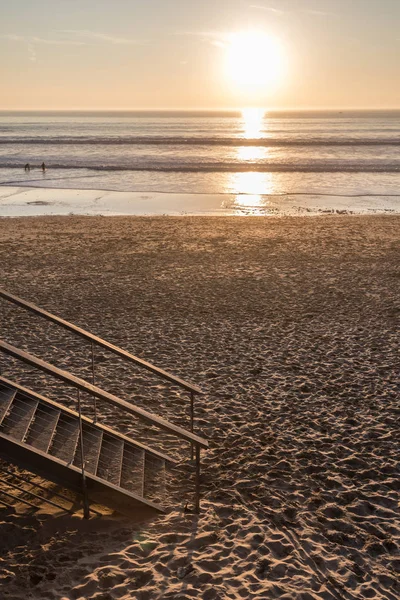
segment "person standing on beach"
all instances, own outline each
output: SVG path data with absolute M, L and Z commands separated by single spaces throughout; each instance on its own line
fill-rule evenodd
M 44 162 L 42 162 L 41 168 L 44 173 L 46 170 L 46 166 Z
M 29 173 L 30 169 L 30 165 L 31 164 L 27 163 L 24 168 L 26 170 L 24 171 L 28 171 Z

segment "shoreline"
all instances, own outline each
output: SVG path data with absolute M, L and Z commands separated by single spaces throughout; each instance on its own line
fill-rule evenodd
M 309 194 L 304 192 L 281 194 L 233 194 L 215 193 L 211 194 L 195 193 L 120 191 L 97 189 L 51 188 L 12 185 L 14 186 L 0 186 L 0 217 L 83 215 L 92 216 L 253 216 L 308 216 L 340 214 L 356 215 L 369 214 L 400 214 L 399 195 L 372 195 L 364 194 L 348 195 L 321 193 Z

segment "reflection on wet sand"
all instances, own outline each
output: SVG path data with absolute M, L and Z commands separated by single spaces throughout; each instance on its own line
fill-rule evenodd
M 274 176 L 274 173 L 258 172 L 242 172 L 238 173 L 232 173 L 228 174 L 228 179 L 229 179 L 227 187 L 230 193 L 239 194 L 255 194 L 268 195 L 277 193 Z
M 253 215 L 268 214 L 268 200 L 257 194 L 251 195 L 237 195 L 234 200 L 232 208 L 233 208 L 235 214 L 246 214 Z
M 247 215 L 251 216 L 276 214 L 276 208 L 272 206 L 268 197 L 258 194 L 239 194 L 223 201 L 221 205 L 221 208 L 230 210 L 232 215 Z
M 243 172 L 241 173 L 232 173 L 228 175 L 228 180 L 226 186 L 226 190 L 230 193 L 235 194 L 233 198 L 222 200 L 221 208 L 228 208 L 234 211 L 234 214 L 260 215 L 276 213 L 276 209 L 271 206 L 271 201 L 270 197 L 278 193 L 277 187 L 274 180 L 274 173 L 250 172 Z

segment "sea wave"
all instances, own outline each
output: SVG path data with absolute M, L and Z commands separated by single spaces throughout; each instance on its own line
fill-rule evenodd
M 159 172 L 204 173 L 243 172 L 258 172 L 263 173 L 276 172 L 343 173 L 400 173 L 400 161 L 394 162 L 372 162 L 362 161 L 352 163 L 348 161 L 334 163 L 310 161 L 309 163 L 256 163 L 232 162 L 188 163 L 181 163 L 177 162 L 158 164 L 150 163 L 146 164 L 116 165 L 111 164 L 107 165 L 78 163 L 56 163 L 46 162 L 47 169 L 56 170 L 82 170 L 102 172 Z M 0 163 L 0 169 L 24 169 L 25 160 L 20 162 L 6 162 Z M 39 165 L 31 165 L 32 169 L 36 170 L 40 169 Z
M 217 137 L 199 137 L 165 136 L 161 137 L 151 136 L 98 137 L 70 136 L 61 137 L 48 136 L 22 137 L 0 136 L 0 145 L 90 145 L 106 146 L 113 145 L 117 146 L 132 145 L 208 146 L 231 146 L 288 147 L 293 146 L 297 147 L 318 146 L 400 146 L 400 137 L 344 138 L 337 137 L 327 138 L 310 137 L 294 138 L 269 138 Z

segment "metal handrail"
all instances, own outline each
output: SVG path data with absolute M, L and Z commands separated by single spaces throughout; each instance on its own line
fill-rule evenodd
M 203 393 L 199 387 L 187 382 L 148 362 L 89 332 L 41 308 L 30 302 L 24 300 L 0 288 L 0 297 L 13 303 L 25 309 L 35 313 L 57 324 L 106 349 L 117 355 L 130 361 L 177 385 L 194 394 L 199 394 Z
M 0 339 L 0 351 L 49 374 L 54 377 L 63 381 L 82 391 L 84 391 L 123 409 L 167 432 L 189 442 L 199 448 L 208 448 L 208 441 L 197 435 L 171 423 L 161 417 L 155 416 L 145 410 L 138 407 L 77 377 L 34 356 L 13 346 Z

